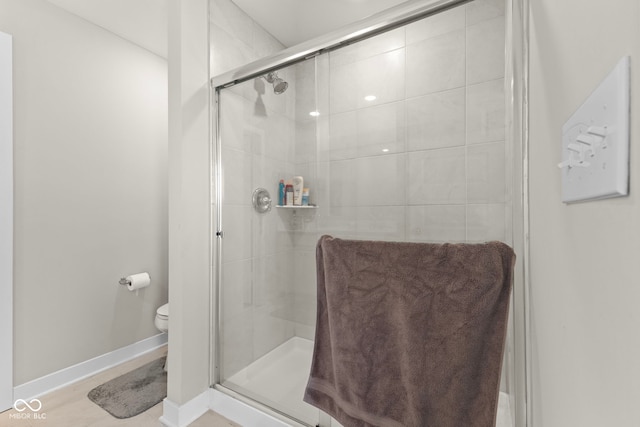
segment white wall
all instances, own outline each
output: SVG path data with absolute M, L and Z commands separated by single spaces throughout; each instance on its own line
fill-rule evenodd
M 637 403 L 640 399 L 639 376 L 640 345 L 637 338 L 640 319 L 637 265 L 640 254 L 640 151 L 637 146 L 640 129 L 638 117 L 640 93 L 640 3 L 635 0 L 619 0 L 612 2 L 537 0 L 530 2 L 531 17 L 530 96 L 531 284 L 533 412 L 534 427 L 589 427 L 638 425 Z M 556 167 L 560 160 L 561 127 L 566 120 L 609 72 L 621 57 L 627 55 L 632 57 L 630 197 L 570 205 L 561 204 L 560 170 Z
M 13 196 L 13 128 L 12 41 L 11 35 L 0 32 L 0 342 L 5 343 L 0 349 L 0 412 L 10 407 L 13 403 L 13 351 L 12 346 L 7 344 L 13 342 Z
M 283 45 L 267 32 L 256 22 L 230 0 L 210 0 L 211 19 L 210 26 L 211 76 L 216 76 L 284 49 Z
M 209 348 L 212 338 L 210 327 L 210 265 L 211 261 L 210 244 L 211 239 L 210 216 L 210 110 L 208 30 L 208 0 L 169 0 L 169 257 L 170 304 L 169 343 L 168 400 L 179 406 L 199 395 L 209 387 Z
M 167 300 L 167 68 L 165 60 L 42 0 L 0 0 L 0 30 L 14 35 L 15 242 L 14 246 L 15 336 L 15 360 L 14 383 L 18 385 L 157 334 L 153 322 L 156 308 Z M 118 278 L 141 271 L 149 271 L 154 285 L 136 295 L 118 284 Z

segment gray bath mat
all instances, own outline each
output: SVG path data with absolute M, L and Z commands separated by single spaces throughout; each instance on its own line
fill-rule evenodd
M 166 357 L 163 357 L 107 382 L 95 388 L 88 393 L 88 398 L 115 417 L 120 419 L 132 417 L 145 411 L 163 400 L 167 394 L 167 375 L 163 368 Z

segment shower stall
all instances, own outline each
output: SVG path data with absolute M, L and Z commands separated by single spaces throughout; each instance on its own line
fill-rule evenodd
M 518 26 L 521 5 L 516 0 L 410 1 L 351 27 L 226 72 L 211 79 L 215 94 L 212 182 L 213 206 L 213 294 L 217 309 L 211 323 L 216 336 L 212 351 L 212 386 L 287 420 L 291 425 L 340 425 L 302 400 L 311 362 L 315 325 L 316 286 L 315 245 L 321 235 L 352 239 L 421 242 L 480 242 L 499 240 L 513 246 L 518 256 L 509 327 L 502 372 L 498 422 L 499 427 L 523 427 L 527 425 L 525 412 L 524 273 L 523 139 L 521 118 L 522 92 Z M 301 175 L 309 192 L 308 206 L 279 205 L 279 183 Z

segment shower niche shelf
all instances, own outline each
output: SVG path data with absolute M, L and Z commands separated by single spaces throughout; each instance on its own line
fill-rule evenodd
M 282 218 L 286 221 L 288 230 L 293 231 L 301 231 L 305 229 L 305 224 L 312 223 L 314 220 L 318 207 L 317 205 L 309 205 L 305 206 L 299 205 L 290 206 L 276 205 L 277 210 L 281 213 Z
M 315 205 L 309 205 L 305 206 L 299 205 L 292 205 L 294 206 L 288 205 L 276 205 L 276 208 L 281 209 L 291 210 L 300 209 L 316 209 L 319 207 Z

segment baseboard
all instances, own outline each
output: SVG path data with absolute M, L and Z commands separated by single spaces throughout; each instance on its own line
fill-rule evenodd
M 18 398 L 26 400 L 33 399 L 88 377 L 105 370 L 154 350 L 167 343 L 167 334 L 163 333 L 148 338 L 130 345 L 72 366 L 47 375 L 42 377 L 14 387 L 14 398 Z
M 207 390 L 181 406 L 166 398 L 163 400 L 163 414 L 159 420 L 165 427 L 186 427 L 210 409 L 210 391 Z
M 276 427 L 296 427 L 302 425 L 292 422 L 286 422 L 267 413 L 267 408 L 264 412 L 226 394 L 214 389 L 208 389 L 188 402 L 183 405 L 178 405 L 168 399 L 163 400 L 163 414 L 160 421 L 164 427 L 185 427 L 197 419 L 209 410 L 213 411 L 236 423 L 245 426 Z

